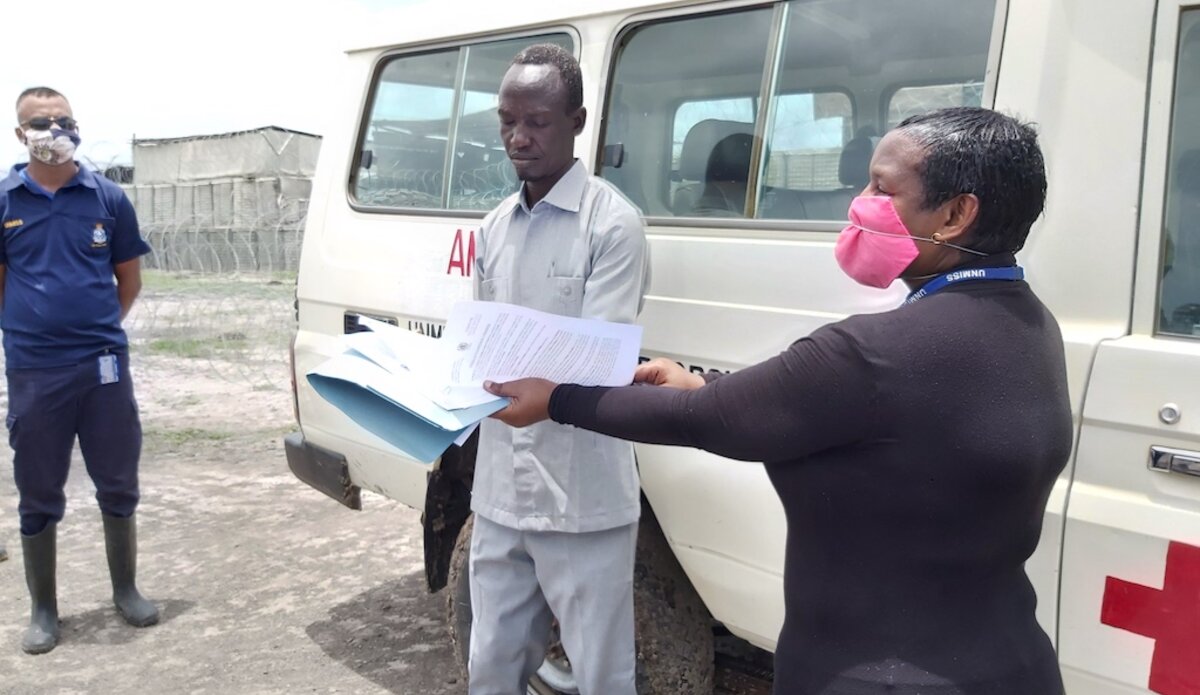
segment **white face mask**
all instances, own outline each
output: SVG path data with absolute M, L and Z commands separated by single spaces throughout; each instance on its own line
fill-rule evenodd
M 32 158 L 51 166 L 61 165 L 72 161 L 77 147 L 80 142 L 79 135 L 71 131 L 53 128 L 49 130 L 24 130 L 26 144 Z

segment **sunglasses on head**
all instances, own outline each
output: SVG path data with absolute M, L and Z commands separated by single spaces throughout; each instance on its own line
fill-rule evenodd
M 34 130 L 42 131 L 51 129 L 52 125 L 56 125 L 60 128 L 66 130 L 76 130 L 78 123 L 75 119 L 69 116 L 60 116 L 58 117 L 35 117 L 30 119 L 23 124 Z

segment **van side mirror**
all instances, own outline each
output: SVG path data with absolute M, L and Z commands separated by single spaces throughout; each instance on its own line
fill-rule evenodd
M 361 151 L 360 158 L 360 167 L 363 169 L 370 169 L 373 163 L 373 150 L 366 149 Z
M 602 166 L 606 166 L 614 168 L 619 168 L 623 165 L 625 153 L 624 145 L 621 143 L 615 143 L 604 146 L 602 154 Z

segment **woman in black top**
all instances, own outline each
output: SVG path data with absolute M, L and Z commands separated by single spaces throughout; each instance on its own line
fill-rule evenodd
M 905 305 L 882 314 L 851 316 L 796 342 L 779 356 L 730 375 L 700 378 L 661 358 L 639 367 L 635 380 L 662 387 L 591 388 L 526 379 L 488 387 L 514 400 L 497 417 L 518 427 L 546 418 L 634 441 L 697 447 L 735 459 L 762 461 L 786 511 L 788 530 L 784 576 L 786 615 L 776 652 L 775 693 L 806 695 L 1060 695 L 1063 688 L 1052 644 L 1035 619 L 1036 596 L 1022 566 L 1037 545 L 1048 495 L 1071 450 L 1072 427 L 1061 335 L 1054 319 L 1023 280 L 1014 257 L 1044 205 L 1046 175 L 1033 129 L 988 109 L 958 108 L 910 118 L 881 140 L 871 162 L 871 182 L 850 208 L 851 223 L 839 238 L 835 256 L 845 271 L 861 283 L 884 287 L 899 275 L 913 291 Z

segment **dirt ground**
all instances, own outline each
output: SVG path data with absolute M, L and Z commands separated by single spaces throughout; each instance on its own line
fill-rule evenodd
M 29 614 L 9 455 L 0 456 L 0 536 L 12 556 L 0 565 L 0 693 L 358 693 L 455 694 L 466 692 L 451 653 L 442 614 L 442 595 L 430 596 L 424 588 L 419 514 L 383 497 L 364 492 L 364 512 L 350 511 L 296 480 L 286 466 L 281 439 L 293 426 L 291 397 L 286 388 L 286 356 L 280 351 L 262 369 L 267 378 L 249 379 L 204 355 L 165 354 L 140 340 L 135 344 L 132 369 L 145 432 L 139 513 L 139 585 L 160 608 L 161 624 L 140 630 L 125 625 L 112 607 L 100 520 L 92 485 L 76 453 L 68 486 L 68 511 L 59 529 L 58 601 L 63 632 L 57 649 L 37 657 L 22 654 L 19 642 Z M 141 316 L 153 315 L 156 297 L 149 283 Z M 142 333 L 164 326 L 160 315 Z
M 9 453 L 0 453 L 0 537 L 11 557 L 0 564 L 0 695 L 123 693 L 208 693 L 224 695 L 291 693 L 458 695 L 467 691 L 450 646 L 442 594 L 430 595 L 425 589 L 420 514 L 389 499 L 363 491 L 363 512 L 350 511 L 295 479 L 286 464 L 281 438 L 295 428 L 285 349 L 293 331 L 292 282 L 287 278 L 210 278 L 148 273 L 142 296 L 126 323 L 131 342 L 132 371 L 145 434 L 141 470 L 142 499 L 138 513 L 140 589 L 160 607 L 161 624 L 141 630 L 125 625 L 112 606 L 101 523 L 93 488 L 76 450 L 67 489 L 68 511 L 58 530 L 58 600 L 62 637 L 56 650 L 42 656 L 26 656 L 19 647 L 29 612 Z M 725 666 L 716 672 L 720 694 L 767 693 L 769 687 Z M 8 407 L 0 379 L 0 410 Z

